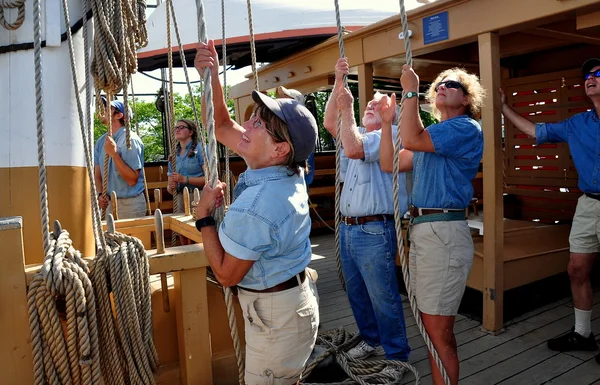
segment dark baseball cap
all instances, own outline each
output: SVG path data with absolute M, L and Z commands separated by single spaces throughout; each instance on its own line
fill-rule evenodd
M 283 98 L 281 99 L 275 99 L 256 91 L 252 91 L 252 97 L 255 102 L 266 107 L 287 125 L 295 152 L 295 162 L 301 162 L 306 160 L 315 149 L 315 145 L 317 136 L 317 125 L 315 119 L 308 109 L 294 99 Z
M 125 106 L 123 102 L 118 100 L 112 100 L 110 104 L 116 110 L 122 114 L 125 115 Z M 101 98 L 103 102 L 104 106 L 106 106 L 106 97 L 103 95 Z M 133 119 L 133 115 L 130 108 L 129 110 L 129 119 Z
M 584 75 L 590 73 L 593 67 L 600 66 L 600 59 L 598 58 L 590 58 L 584 62 L 581 68 Z

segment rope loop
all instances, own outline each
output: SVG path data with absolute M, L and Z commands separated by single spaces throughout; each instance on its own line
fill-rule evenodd
M 10 30 L 16 30 L 21 27 L 25 19 L 25 0 L 0 0 L 0 23 L 5 29 Z M 18 9 L 17 17 L 14 22 L 7 22 L 4 11 L 9 9 Z

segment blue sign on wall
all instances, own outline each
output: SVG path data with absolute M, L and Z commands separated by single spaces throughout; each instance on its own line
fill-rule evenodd
M 446 11 L 441 13 L 427 17 L 423 18 L 423 28 L 424 44 L 429 44 L 442 41 L 449 39 L 449 33 L 448 12 Z

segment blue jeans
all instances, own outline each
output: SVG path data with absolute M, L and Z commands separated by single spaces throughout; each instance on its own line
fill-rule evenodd
M 365 342 L 372 346 L 382 345 L 386 353 L 386 359 L 408 361 L 410 349 L 406 335 L 406 328 L 401 297 L 399 293 L 395 261 L 397 247 L 394 221 L 387 220 L 367 223 L 360 225 L 350 225 L 340 224 L 340 236 L 342 269 L 346 284 L 346 289 L 350 304 L 360 333 Z

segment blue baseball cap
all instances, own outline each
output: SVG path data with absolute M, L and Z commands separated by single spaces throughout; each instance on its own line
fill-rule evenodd
M 116 110 L 124 115 L 125 115 L 125 106 L 123 102 L 118 100 L 112 100 L 110 104 Z M 101 96 L 104 106 L 106 106 L 106 98 L 105 96 Z M 129 111 L 129 117 L 130 121 L 133 117 L 133 115 L 130 108 Z
M 255 102 L 263 105 L 283 121 L 287 125 L 294 149 L 296 162 L 301 162 L 307 160 L 310 155 L 315 149 L 317 134 L 317 125 L 314 117 L 307 108 L 294 99 L 285 98 L 275 99 L 256 91 L 252 91 L 252 97 Z

